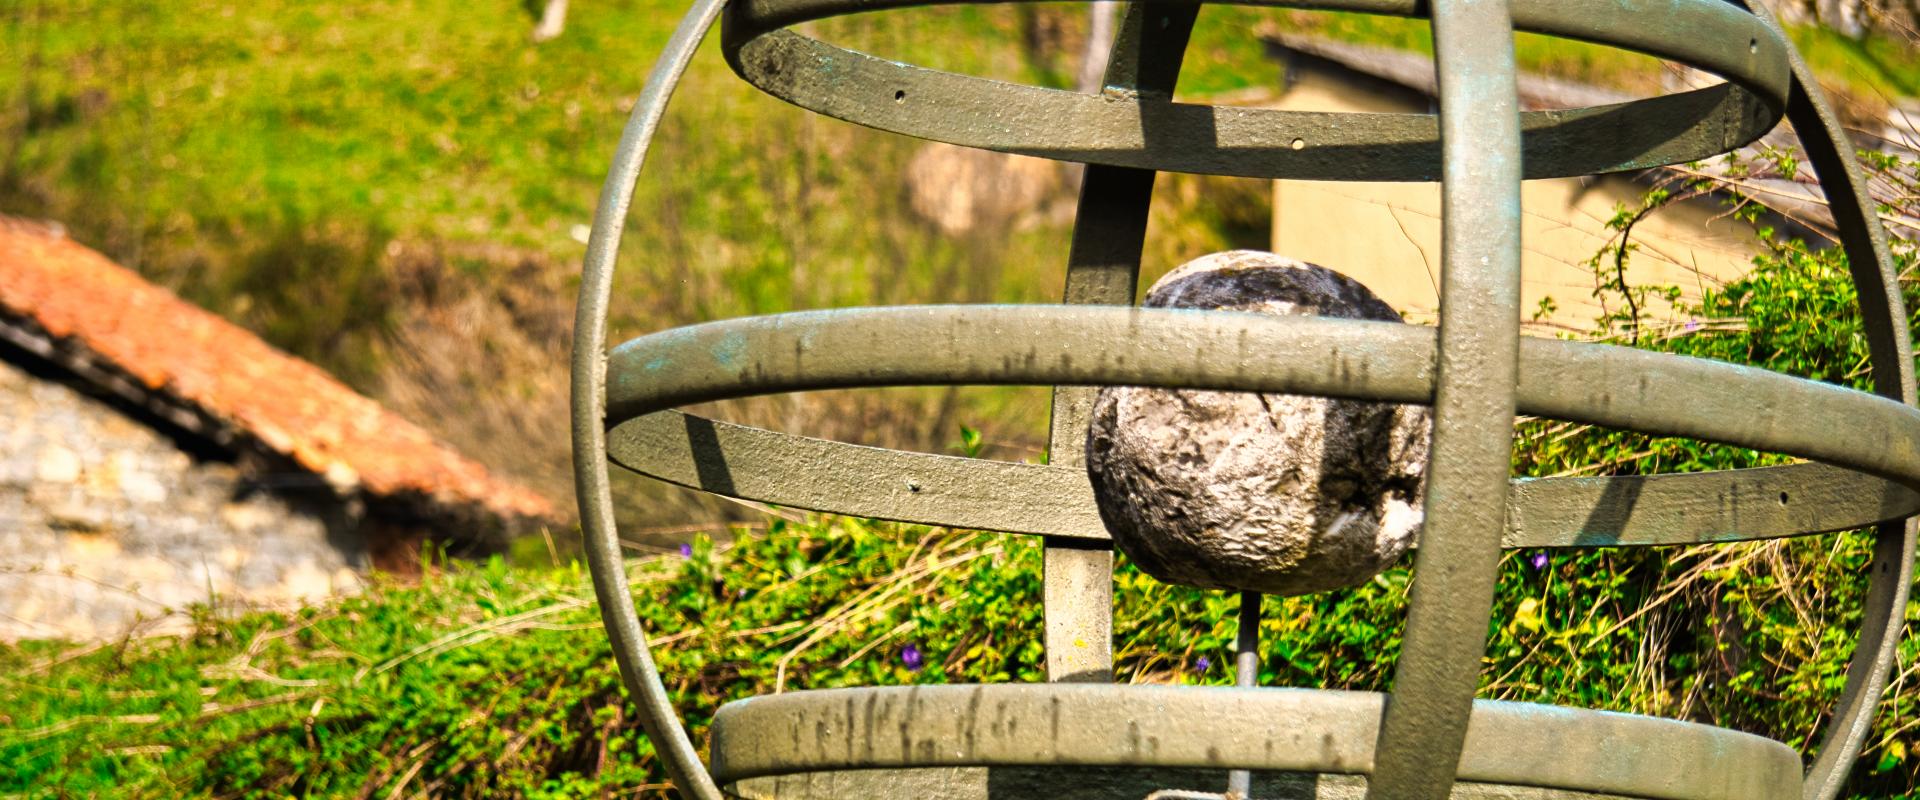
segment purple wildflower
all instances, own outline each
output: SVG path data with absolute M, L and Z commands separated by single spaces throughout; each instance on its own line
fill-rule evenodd
M 679 545 L 679 554 L 683 557 L 691 557 L 693 551 L 690 543 L 683 543 Z
M 1549 563 L 1549 555 L 1544 551 L 1538 551 L 1529 557 L 1529 562 L 1533 569 L 1537 570 L 1544 569 Z
M 1197 671 L 1203 673 L 1209 670 L 1211 665 L 1211 661 L 1209 657 L 1205 656 L 1201 656 L 1196 661 L 1194 665 Z
M 900 659 L 904 666 L 910 671 L 918 672 L 924 664 L 923 655 L 916 645 L 908 644 L 901 650 Z
M 1685 324 L 1684 329 L 1689 332 L 1696 331 L 1702 326 L 1698 319 L 1689 319 L 1689 321 Z

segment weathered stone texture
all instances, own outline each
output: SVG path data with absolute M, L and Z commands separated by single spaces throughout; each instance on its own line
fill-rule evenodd
M 1087 447 L 1088 463 L 1100 511 L 1119 548 L 1150 575 L 1170 583 L 1287 595 L 1357 585 L 1393 564 L 1406 551 L 1421 524 L 1420 498 L 1428 447 L 1429 413 L 1424 407 L 1283 395 L 1109 387 L 1097 395 Z M 1359 283 L 1324 268 L 1263 252 L 1235 251 L 1203 257 L 1180 267 L 1152 286 L 1144 305 L 1399 321 L 1401 317 Z
M 144 631 L 183 625 L 178 612 L 193 603 L 276 605 L 323 597 L 356 587 L 367 549 L 347 518 L 346 504 L 316 492 L 312 506 L 297 501 L 303 486 L 268 486 L 272 479 L 249 478 L 229 463 L 196 460 L 174 440 L 111 406 L 61 383 L 0 360 L 0 639 L 57 637 L 81 639 L 119 635 L 145 620 Z M 314 483 L 318 478 L 304 472 L 286 477 L 293 483 Z

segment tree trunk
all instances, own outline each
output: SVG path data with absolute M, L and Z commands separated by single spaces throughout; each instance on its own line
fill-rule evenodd
M 1813 5 L 1816 0 L 1765 0 L 1765 3 L 1783 23 L 1800 25 L 1813 24 L 1817 19 L 1817 13 Z
M 1115 10 L 1118 3 L 1111 0 L 1089 3 L 1089 30 L 1075 86 L 1082 93 L 1095 93 L 1101 90 L 1102 79 L 1105 71 L 1114 33 Z
M 533 41 L 537 43 L 551 40 L 559 36 L 563 32 L 567 12 L 568 0 L 547 0 L 540 20 L 532 35 Z
M 1864 37 L 1866 30 L 1865 25 L 1867 16 L 1864 5 L 1865 0 L 1818 0 L 1818 10 L 1820 23 L 1852 39 L 1859 39 Z

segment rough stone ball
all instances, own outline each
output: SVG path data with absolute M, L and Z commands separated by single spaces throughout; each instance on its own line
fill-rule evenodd
M 1145 572 L 1166 583 L 1284 595 L 1311 593 L 1360 584 L 1392 565 L 1408 548 L 1422 524 L 1421 493 L 1429 445 L 1430 414 L 1425 407 L 1302 396 L 1108 386 L 1097 395 L 1087 445 L 1087 462 L 1100 514 L 1119 548 Z M 1400 322 L 1400 316 L 1363 285 L 1332 270 L 1265 252 L 1235 251 L 1206 256 L 1181 266 L 1150 287 L 1146 307 L 1238 310 L 1280 315 L 1310 315 Z

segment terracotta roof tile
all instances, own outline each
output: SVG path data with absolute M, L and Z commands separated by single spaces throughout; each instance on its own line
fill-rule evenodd
M 503 518 L 553 518 L 553 507 L 532 491 L 489 475 L 484 467 L 461 456 L 422 429 L 345 386 L 320 368 L 276 349 L 248 331 L 183 300 L 91 250 L 41 226 L 0 219 L 0 307 L 13 316 L 30 319 L 54 337 L 80 346 L 156 391 L 163 392 L 244 433 L 342 488 L 357 487 L 376 496 L 415 495 L 458 508 L 479 509 Z

